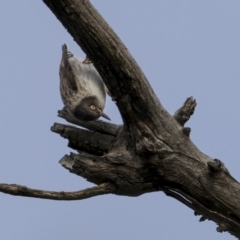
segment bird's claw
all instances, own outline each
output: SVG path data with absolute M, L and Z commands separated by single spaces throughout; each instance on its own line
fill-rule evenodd
M 84 61 L 81 63 L 86 64 L 91 64 L 92 62 L 86 54 L 86 57 Z

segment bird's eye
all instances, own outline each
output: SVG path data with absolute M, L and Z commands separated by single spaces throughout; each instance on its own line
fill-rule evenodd
M 91 110 L 95 110 L 97 108 L 93 105 L 90 106 Z

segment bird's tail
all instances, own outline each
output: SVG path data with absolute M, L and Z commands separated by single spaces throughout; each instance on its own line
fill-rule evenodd
M 73 66 L 72 67 L 74 60 L 74 56 L 68 49 L 67 45 L 64 43 L 62 46 L 62 58 L 60 64 L 60 68 L 59 72 L 60 78 L 60 89 L 62 98 L 65 105 L 66 105 L 66 99 L 67 99 L 71 98 L 68 96 L 70 96 L 78 90 L 76 78 L 74 71 Z
M 62 46 L 62 52 L 63 58 L 69 59 L 70 58 L 74 56 L 68 49 L 67 45 L 64 43 Z

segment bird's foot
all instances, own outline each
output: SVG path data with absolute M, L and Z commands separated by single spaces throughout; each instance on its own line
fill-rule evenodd
M 91 64 L 92 62 L 86 54 L 86 57 L 84 61 L 81 63 L 87 64 Z

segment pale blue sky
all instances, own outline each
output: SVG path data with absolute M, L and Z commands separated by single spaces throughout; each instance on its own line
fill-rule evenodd
M 236 0 L 198 0 L 166 1 L 168 0 L 130 1 L 95 0 L 91 1 L 124 42 L 145 73 L 163 105 L 170 113 L 174 113 L 190 95 L 196 98 L 198 104 L 195 113 L 187 125 L 192 128 L 191 139 L 201 150 L 212 157 L 221 159 L 236 179 L 240 180 L 240 127 L 239 95 L 240 83 L 240 2 Z M 1 114 L 0 125 L 0 157 L 1 161 L 0 183 L 16 183 L 35 188 L 59 191 L 71 191 L 83 189 L 93 185 L 70 173 L 58 164 L 60 158 L 71 151 L 67 146 L 67 142 L 49 130 L 54 122 L 65 122 L 57 117 L 57 110 L 62 108 L 59 90 L 58 68 L 61 56 L 61 46 L 65 41 L 75 55 L 84 57 L 83 53 L 57 19 L 41 1 L 2 1 L 0 11 L 0 110 Z M 191 210 L 160 192 L 145 195 L 135 198 L 108 195 L 81 201 L 63 202 L 16 197 L 0 193 L 0 239 L 9 240 L 76 239 L 93 240 L 100 239 L 109 240 L 136 239 L 140 240 L 153 239 L 234 239 L 227 233 L 220 234 L 215 231 L 216 225 L 208 221 L 200 223 Z M 120 123 L 121 119 L 115 104 L 108 99 L 106 111 L 114 123 Z

